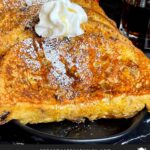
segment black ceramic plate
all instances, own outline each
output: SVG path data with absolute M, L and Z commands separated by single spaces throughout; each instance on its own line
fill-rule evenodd
M 42 138 L 48 142 L 48 141 L 52 142 L 52 141 L 60 143 L 112 143 L 116 142 L 124 136 L 132 132 L 140 123 L 143 119 L 146 113 L 146 110 L 144 110 L 134 117 L 129 119 L 102 119 L 95 121 L 92 122 L 87 120 L 83 123 L 74 123 L 69 121 L 65 121 L 58 123 L 52 123 L 33 125 L 23 125 L 21 124 L 17 121 L 15 121 L 15 125 L 16 124 L 27 132 L 40 137 L 41 138 Z

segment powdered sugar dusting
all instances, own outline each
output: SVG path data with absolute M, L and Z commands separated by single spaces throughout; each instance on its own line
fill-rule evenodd
M 81 93 L 79 91 L 83 91 L 87 92 L 90 88 L 92 86 L 93 78 L 93 73 L 90 68 L 91 62 L 88 61 L 90 61 L 94 62 L 97 56 L 91 58 L 94 58 L 94 60 L 91 60 L 90 52 L 89 50 L 93 49 L 97 54 L 98 49 L 93 46 L 95 43 L 92 46 L 91 41 L 95 41 L 91 36 L 89 37 L 81 38 L 77 39 L 71 38 L 70 39 L 66 38 L 44 38 L 36 40 L 32 39 L 31 38 L 24 41 L 23 42 L 22 47 L 20 50 L 20 58 L 26 63 L 27 67 L 33 70 L 33 71 L 37 70 L 38 71 L 44 71 L 42 74 L 46 80 L 47 83 L 49 88 L 55 90 L 55 94 L 57 100 L 66 99 L 72 99 Z M 91 37 L 92 39 L 89 38 Z
M 38 4 L 43 4 L 49 1 L 50 0 L 25 0 L 25 1 L 28 6 L 30 6 Z
M 41 65 L 39 61 L 31 59 L 24 55 L 21 55 L 20 58 L 23 59 L 23 60 L 27 65 L 28 68 L 31 68 L 35 71 L 39 70 L 41 67 Z
M 61 51 L 60 47 L 64 47 L 61 45 L 64 45 L 66 42 L 63 43 L 63 40 L 57 39 L 58 38 L 53 39 L 49 38 L 46 38 L 42 45 L 43 45 L 43 47 L 46 59 L 51 63 L 52 67 L 51 69 L 50 67 L 50 72 L 48 76 L 50 84 L 55 85 L 59 85 L 60 88 L 56 91 L 57 99 L 60 99 L 65 96 L 65 97 L 69 99 L 73 98 L 74 94 L 74 91 L 71 85 L 74 83 L 74 78 L 68 76 L 67 73 L 67 69 L 64 62 L 61 61 L 61 57 L 63 56 L 64 58 L 65 53 L 62 52 L 64 51 Z M 51 80 L 52 78 L 53 80 L 53 81 Z
M 38 56 L 37 52 L 36 51 L 34 45 L 33 40 L 34 39 L 31 38 L 27 39 L 22 42 L 23 46 L 22 47 L 20 50 L 21 54 L 20 53 L 20 58 L 24 60 L 23 61 L 27 64 L 28 68 L 33 69 L 35 71 L 40 69 L 41 67 L 41 66 L 40 62 L 36 60 Z
M 60 40 L 56 39 L 54 39 L 46 38 L 42 45 L 43 45 L 43 47 L 46 59 L 50 61 L 52 65 L 52 68 L 50 70 L 50 74 L 54 76 L 56 80 L 60 87 L 64 89 L 64 90 L 68 90 L 68 88 L 70 92 L 71 88 L 71 85 L 74 81 L 74 79 L 68 76 L 67 73 L 65 64 L 60 60 L 61 55 L 59 50 L 58 47 L 60 44 Z
M 23 52 L 29 55 L 34 59 L 38 58 L 37 57 L 37 54 L 34 47 L 33 43 L 33 39 L 31 38 L 28 39 L 24 41 L 23 42 L 23 46 L 24 44 L 23 48 L 20 49 L 20 52 Z
M 12 0 L 14 1 L 10 0 L 2 0 L 3 5 L 5 9 L 11 9 L 20 8 L 25 6 L 30 7 L 34 5 L 40 5 L 46 3 L 44 2 L 48 2 L 48 0 Z
M 24 6 L 25 6 L 26 3 L 25 0 L 14 0 L 16 1 L 12 0 L 14 1 L 10 0 L 4 0 L 2 1 L 5 8 L 9 9 L 20 8 Z
M 74 52 L 75 50 L 77 51 L 78 49 L 78 53 L 76 57 L 76 61 L 75 65 L 77 68 L 77 70 L 76 75 L 81 77 L 79 78 L 82 80 L 82 84 L 85 85 L 85 89 L 89 87 L 87 86 L 91 85 L 89 84 L 91 81 L 93 75 L 90 69 L 89 68 L 89 55 L 87 49 L 91 47 L 90 46 L 89 43 L 85 43 L 79 42 L 81 43 L 75 43 L 78 45 L 74 47 Z
M 90 58 L 88 49 L 93 48 L 88 42 L 84 42 L 79 40 L 75 41 L 72 43 L 71 39 L 66 39 L 64 40 L 47 38 L 43 43 L 43 47 L 46 59 L 50 61 L 52 66 L 52 67 L 48 76 L 50 81 L 53 79 L 54 84 L 56 84 L 60 86 L 60 88 L 56 95 L 60 97 L 65 95 L 65 96 L 69 98 L 79 93 L 74 89 L 72 85 L 76 82 L 75 77 L 79 79 L 78 82 L 80 81 L 81 82 L 76 84 L 80 84 L 80 88 L 84 86 L 84 90 L 88 89 L 90 87 L 92 82 L 93 74 L 89 67 L 89 63 Z M 73 77 L 71 77 L 69 72 L 73 72 L 71 74 L 73 73 Z
M 71 48 L 69 45 L 71 44 L 69 44 L 71 39 L 72 38 L 65 38 L 65 39 L 61 41 L 59 45 L 59 50 L 61 51 L 59 51 L 61 56 L 63 56 L 68 64 L 67 64 L 69 69 L 71 69 L 71 67 L 75 66 L 74 60 L 73 62 L 74 57 L 69 53 Z M 65 52 L 63 51 L 65 48 Z

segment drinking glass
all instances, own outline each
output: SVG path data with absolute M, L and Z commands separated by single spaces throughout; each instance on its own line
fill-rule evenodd
M 134 45 L 143 50 L 150 52 L 150 0 L 123 0 L 123 11 L 120 26 L 120 31 L 132 41 Z

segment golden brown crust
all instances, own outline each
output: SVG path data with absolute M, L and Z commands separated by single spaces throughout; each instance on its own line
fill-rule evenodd
M 60 63 L 65 64 L 65 68 L 67 72 L 66 78 L 60 74 L 59 80 L 50 74 L 50 70 L 54 67 L 54 64 L 50 64 L 44 57 L 42 49 L 45 46 L 37 48 L 36 42 L 40 45 L 50 45 L 49 41 L 46 42 L 40 39 L 29 39 L 23 43 L 18 44 L 10 50 L 8 54 L 4 58 L 1 66 L 0 81 L 0 98 L 1 112 L 9 111 L 10 112 L 8 120 L 12 119 L 18 119 L 25 123 L 29 122 L 34 123 L 42 122 L 41 116 L 39 115 L 45 116 L 44 122 L 53 121 L 59 121 L 65 119 L 75 120 L 79 118 L 84 118 L 95 119 L 104 117 L 111 118 L 131 117 L 132 116 L 145 107 L 145 105 L 149 106 L 150 95 L 149 60 L 142 53 L 137 50 L 132 50 L 129 56 L 123 55 L 124 47 L 129 53 L 131 48 L 131 47 L 124 44 L 119 41 L 115 41 L 112 39 L 107 40 L 101 35 L 90 34 L 92 35 L 86 35 L 70 40 L 68 46 L 72 48 L 67 51 L 67 42 L 63 43 L 63 46 L 60 51 L 64 55 L 62 55 Z M 69 64 L 67 64 L 66 55 L 69 55 L 70 61 L 73 57 L 75 61 L 79 60 L 81 63 L 79 67 L 78 65 L 72 66 L 69 70 Z M 36 120 L 29 120 L 25 117 L 23 118 L 25 110 L 28 111 L 28 115 L 32 115 Z M 6 106 L 7 104 L 14 107 L 9 110 Z M 39 65 L 34 65 L 35 62 L 39 62 L 41 66 L 39 70 Z M 48 115 L 53 109 L 53 117 Z M 72 112 L 74 111 L 77 113 L 67 113 L 68 109 Z M 31 58 L 35 55 L 35 51 L 37 55 L 36 59 Z M 31 48 L 34 44 L 34 50 L 31 53 Z M 70 79 L 73 79 L 73 83 L 69 84 Z M 97 60 L 96 57 L 100 52 L 100 56 Z M 28 65 L 27 59 L 32 60 Z M 89 62 L 87 67 L 85 62 Z M 18 103 L 20 103 L 20 107 L 18 108 Z M 24 106 L 27 102 L 27 108 Z M 43 115 L 40 113 L 42 109 Z M 80 68 L 82 72 L 80 75 Z M 20 110 L 22 106 L 22 113 Z M 92 47 L 96 45 L 98 47 Z M 122 50 L 119 50 L 121 46 Z M 82 58 L 80 54 L 84 56 Z M 28 57 L 24 59 L 26 55 Z M 16 113 L 20 111 L 18 115 Z M 64 84 L 64 79 L 66 83 Z M 85 44 L 82 43 L 89 43 Z
M 29 123 L 32 124 L 41 123 L 54 122 L 63 121 L 64 119 L 68 119 L 68 120 L 80 122 L 87 118 L 90 120 L 94 120 L 102 118 L 128 118 L 132 117 L 138 113 L 140 111 L 145 108 L 145 103 L 149 104 L 148 99 L 150 99 L 150 95 L 140 96 L 129 96 L 123 95 L 119 97 L 114 97 L 114 98 L 110 100 L 107 98 L 102 99 L 98 101 L 88 102 L 77 104 L 71 103 L 73 104 L 61 105 L 61 103 L 60 103 L 56 105 L 49 105 L 49 103 L 38 104 L 34 104 L 22 102 L 15 105 L 9 105 L 11 104 L 6 105 L 1 108 L 0 107 L 1 116 L 5 116 L 6 114 L 5 119 L 1 120 L 1 124 L 5 123 L 13 119 L 19 120 L 21 123 L 25 124 Z M 149 112 L 150 111 L 150 107 L 148 107 Z
M 21 41 L 15 45 L 17 37 L 12 37 L 12 40 L 9 41 L 11 46 L 1 62 L 0 75 L 0 118 L 0 122 L 3 123 L 13 119 L 17 119 L 24 123 L 37 123 L 44 122 L 61 121 L 65 119 L 76 120 L 86 118 L 93 120 L 100 118 L 126 118 L 131 117 L 141 110 L 146 106 L 150 111 L 150 60 L 144 56 L 142 52 L 133 46 L 133 44 L 119 32 L 114 23 L 106 17 L 100 7 L 97 12 L 92 10 L 93 8 L 98 7 L 98 3 L 85 0 L 81 0 L 77 2 L 84 7 L 88 15 L 88 22 L 82 25 L 85 32 L 85 34 L 78 37 L 67 39 L 69 38 L 48 39 L 50 38 L 40 38 L 31 30 L 24 30 L 25 26 L 14 27 L 14 33 L 16 30 Z M 8 37 L 2 37 L 2 41 Z M 13 31 L 8 31 L 9 33 L 13 33 Z M 6 44 L 1 48 L 4 49 Z

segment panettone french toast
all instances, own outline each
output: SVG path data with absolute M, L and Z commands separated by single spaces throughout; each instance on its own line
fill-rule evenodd
M 1 10 L 5 9 L 6 13 L 0 15 L 4 19 L 0 24 L 0 34 L 4 36 L 0 39 L 3 44 L 0 48 L 2 54 L 4 55 L 1 61 L 0 74 L 0 123 L 3 124 L 15 118 L 24 124 L 31 123 L 31 124 L 61 121 L 66 119 L 74 121 L 82 121 L 86 118 L 93 120 L 101 118 L 128 118 L 133 116 L 146 107 L 150 112 L 150 60 L 126 38 L 119 32 L 114 22 L 107 17 L 96 1 L 90 0 L 72 0 L 76 3 L 82 6 L 88 15 L 88 22 L 81 25 L 85 32 L 83 35 L 71 38 L 65 37 L 53 38 L 43 38 L 38 36 L 34 31 L 33 26 L 37 20 L 36 14 L 40 8 L 40 5 L 27 6 L 22 14 L 20 5 L 15 8 L 5 8 L 2 0 L 1 3 Z M 11 26 L 7 26 L 6 21 L 9 20 L 13 10 L 15 13 L 11 16 L 16 16 L 9 22 Z M 12 6 L 13 1 L 6 1 Z M 29 28 L 26 19 L 31 23 Z M 16 21 L 19 19 L 20 12 L 21 14 L 20 21 Z M 30 13 L 33 15 L 26 15 L 26 13 Z M 9 34 L 3 34 L 3 31 Z

